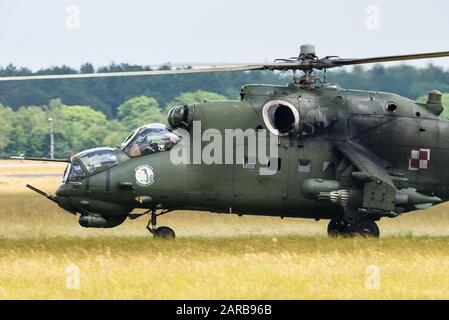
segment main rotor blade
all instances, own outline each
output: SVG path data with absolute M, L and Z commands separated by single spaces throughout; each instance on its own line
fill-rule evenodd
M 126 72 L 117 72 L 74 74 L 46 75 L 14 76 L 0 77 L 0 81 L 15 81 L 38 80 L 71 79 L 82 79 L 97 78 L 120 77 L 147 76 L 172 75 L 192 74 L 203 73 L 228 72 L 259 70 L 277 70 L 281 71 L 296 70 L 310 71 L 314 69 L 325 69 L 350 65 L 395 61 L 415 60 L 432 58 L 449 57 L 449 51 L 417 54 L 388 56 L 357 59 L 342 59 L 334 57 L 327 57 L 316 60 L 305 59 L 296 61 L 282 61 L 266 64 L 256 64 L 216 67 L 197 68 L 191 69 L 169 70 L 136 71 Z
M 324 64 L 329 64 L 328 68 L 329 67 L 335 67 L 348 65 L 352 65 L 363 64 L 384 62 L 413 60 L 433 58 L 449 57 L 449 51 L 442 52 L 427 53 L 417 54 L 401 55 L 378 57 L 367 58 L 355 59 L 341 59 L 337 58 L 335 59 L 325 58 L 317 61 L 318 66 L 321 62 Z
M 146 76 L 170 75 L 189 74 L 203 73 L 224 72 L 249 71 L 252 70 L 263 70 L 265 69 L 264 65 L 243 65 L 239 66 L 212 67 L 206 68 L 186 69 L 176 70 L 165 70 L 143 71 L 120 72 L 100 73 L 71 74 L 53 75 L 40 75 L 22 76 L 0 77 L 0 81 L 14 81 L 37 80 L 71 79 L 94 78 L 117 77 Z
M 69 163 L 72 161 L 69 159 L 62 159 L 44 158 L 31 157 L 17 156 L 13 156 L 9 158 L 13 160 L 25 160 L 34 161 L 53 162 L 60 162 Z

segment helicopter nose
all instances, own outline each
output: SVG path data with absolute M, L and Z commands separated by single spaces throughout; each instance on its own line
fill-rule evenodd
M 61 197 L 68 197 L 68 189 L 66 184 L 63 184 L 59 185 L 55 193 L 58 198 Z
M 58 205 L 63 209 L 71 213 L 75 214 L 78 210 L 74 207 L 69 198 L 69 191 L 67 185 L 63 184 L 58 187 L 56 191 L 57 201 Z

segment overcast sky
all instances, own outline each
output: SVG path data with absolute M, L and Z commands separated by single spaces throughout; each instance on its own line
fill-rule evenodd
M 140 64 L 159 64 L 167 62 L 189 62 L 194 63 L 209 62 L 224 63 L 247 62 L 266 62 L 277 58 L 298 55 L 300 43 L 315 43 L 319 56 L 336 55 L 347 58 L 438 51 L 449 51 L 449 2 L 442 0 L 410 1 L 400 0 L 388 1 L 366 0 L 320 1 L 282 0 L 269 1 L 231 0 L 148 0 L 0 0 L 0 67 L 9 63 L 34 69 L 64 64 L 77 67 L 88 60 L 98 66 L 108 64 L 112 61 Z M 449 68 L 449 58 L 433 59 L 434 64 Z M 429 60 L 411 64 L 426 65 Z

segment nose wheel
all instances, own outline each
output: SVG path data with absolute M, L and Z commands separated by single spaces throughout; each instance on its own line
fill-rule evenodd
M 158 227 L 153 233 L 153 237 L 156 239 L 175 239 L 175 232 L 171 228 L 164 226 L 160 226 L 162 227 Z
M 151 210 L 151 217 L 146 228 L 152 235 L 153 233 L 153 238 L 158 239 L 162 239 L 166 240 L 175 239 L 175 234 L 174 230 L 166 226 L 157 227 L 157 217 L 161 215 L 165 214 L 171 211 L 172 210 L 165 210 L 158 214 L 157 213 L 155 209 Z

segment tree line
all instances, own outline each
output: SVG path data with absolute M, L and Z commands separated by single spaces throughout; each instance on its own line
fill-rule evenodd
M 66 158 L 76 153 L 86 149 L 102 146 L 108 146 L 113 147 L 119 145 L 130 133 L 134 129 L 146 123 L 166 123 L 166 115 L 171 106 L 191 103 L 204 100 L 222 100 L 227 98 L 216 93 L 201 91 L 181 93 L 172 101 L 163 106 L 155 98 L 142 95 L 129 99 L 117 107 L 117 116 L 113 119 L 108 119 L 105 114 L 88 106 L 76 105 L 66 105 L 59 99 L 54 99 L 43 106 L 24 106 L 15 110 L 0 104 L 0 158 L 6 158 L 12 155 L 24 154 L 28 156 L 48 157 L 50 150 L 50 129 L 52 125 L 55 144 L 55 157 L 60 158 Z

